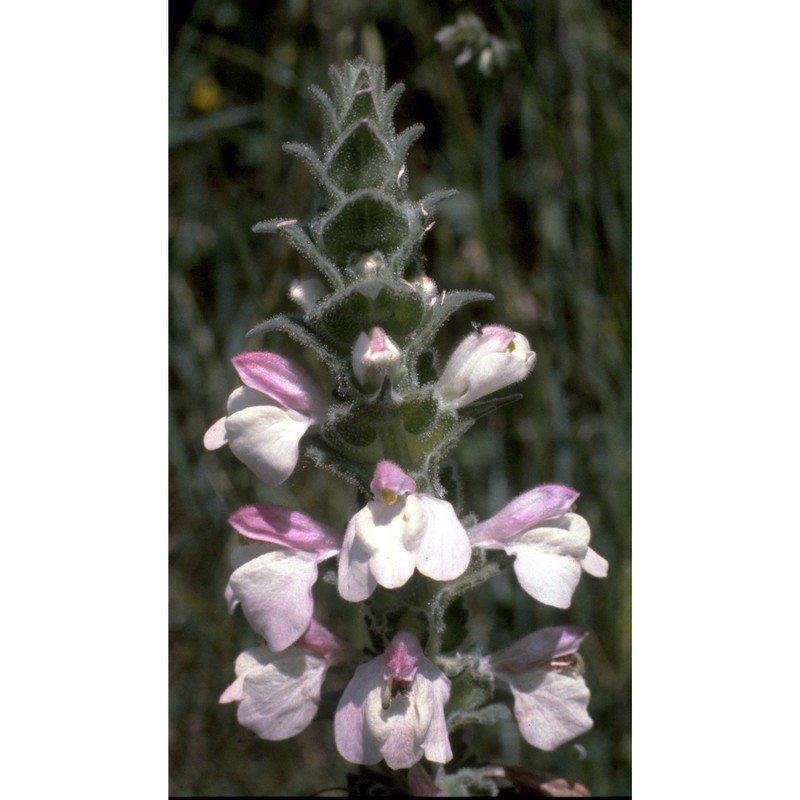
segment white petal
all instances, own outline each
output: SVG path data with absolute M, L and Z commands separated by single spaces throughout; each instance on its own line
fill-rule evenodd
M 439 763 L 445 763 L 452 759 L 452 751 L 449 743 L 444 708 L 450 696 L 451 681 L 427 658 L 423 658 L 416 680 L 422 679 L 430 681 L 434 698 L 430 725 L 422 741 L 422 747 L 428 760 Z
M 394 699 L 391 708 L 385 711 L 380 705 L 373 704 L 378 719 L 383 717 L 382 734 L 386 737 L 381 747 L 381 753 L 388 767 L 396 770 L 409 768 L 419 761 L 424 752 L 421 745 L 424 735 L 421 731 L 423 719 L 428 723 L 425 730 L 430 726 L 429 711 L 433 700 L 429 685 L 423 686 L 416 679 L 409 698 L 398 697 Z
M 384 739 L 381 751 L 388 766 L 393 769 L 403 769 L 411 767 L 424 755 L 428 760 L 443 763 L 452 759 L 444 714 L 444 705 L 450 697 L 450 681 L 428 658 L 423 658 L 407 699 L 399 695 L 393 699 L 390 708 L 385 711 L 382 706 L 368 706 L 372 712 L 368 717 L 368 723 L 377 736 Z
M 227 415 L 230 416 L 237 412 L 250 407 L 263 405 L 281 407 L 279 403 L 271 398 L 247 386 L 240 386 L 231 393 L 227 402 Z
M 593 723 L 587 712 L 590 693 L 583 678 L 579 676 L 563 674 L 546 669 L 537 669 L 516 675 L 509 683 L 514 697 L 514 713 L 523 736 L 530 744 L 543 750 L 551 750 L 590 729 Z
M 298 648 L 291 648 L 283 653 L 273 654 L 268 663 L 250 670 L 243 677 L 242 696 L 237 715 L 240 723 L 267 740 L 282 740 L 296 735 L 308 726 L 316 714 L 319 706 L 322 684 L 328 667 L 325 659 L 308 653 Z
M 355 517 L 355 538 L 360 541 L 364 549 L 370 552 L 369 568 L 377 583 L 386 588 L 398 588 L 406 583 L 413 573 L 416 560 L 414 551 L 419 543 L 427 516 L 423 506 L 415 496 L 411 495 L 391 505 L 372 500 Z
M 233 683 L 229 685 L 220 697 L 219 703 L 223 704 L 233 702 L 239 702 L 242 698 L 242 694 L 243 678 L 236 678 Z
M 453 580 L 463 574 L 470 562 L 472 550 L 469 538 L 464 528 L 459 521 L 451 504 L 446 501 L 426 495 L 419 495 L 419 499 L 428 514 L 424 533 L 417 551 L 416 566 L 421 573 L 433 579 L 441 581 Z
M 258 542 L 249 542 L 246 544 L 240 544 L 234 547 L 230 554 L 230 561 L 232 569 L 235 571 L 248 562 L 264 554 L 275 552 L 282 549 L 281 547 L 272 543 Z M 233 600 L 238 603 L 238 599 L 234 595 Z M 228 602 L 230 607 L 232 601 L 229 597 Z M 228 587 L 233 591 L 229 580 Z
M 562 609 L 570 606 L 572 596 L 581 576 L 581 561 L 586 554 L 590 533 L 588 525 L 583 518 L 575 514 L 568 514 L 531 529 L 512 540 L 504 549 L 508 554 L 516 557 L 514 568 L 521 586 L 526 592 L 539 601 Z
M 208 450 L 214 450 L 218 449 L 227 443 L 227 438 L 225 426 L 226 424 L 226 417 L 222 417 L 213 424 L 207 431 L 204 436 L 204 447 Z
M 228 609 L 229 613 L 233 614 L 237 605 L 238 605 L 238 601 L 229 582 L 228 582 L 224 591 L 224 595 Z
M 422 741 L 431 725 L 435 704 L 435 696 L 431 682 L 418 672 L 407 697 L 399 695 L 392 699 L 390 707 L 385 710 L 381 704 L 380 691 L 368 697 L 366 723 L 372 734 L 381 744 L 380 751 L 390 769 L 404 769 L 414 765 L 423 756 Z
M 516 557 L 514 568 L 519 583 L 523 590 L 540 602 L 562 609 L 568 608 L 573 594 L 581 575 L 581 567 L 576 559 L 543 552 L 519 544 L 519 546 L 506 546 L 506 552 Z
M 226 430 L 231 450 L 245 464 L 267 485 L 273 486 L 284 482 L 294 470 L 299 457 L 299 442 L 311 423 L 310 419 L 297 412 L 270 405 L 258 405 L 245 408 L 229 416 L 226 422 Z
M 369 351 L 370 343 L 369 337 L 365 332 L 361 332 L 354 346 L 351 359 L 351 366 L 358 382 L 363 385 L 365 381 L 367 366 L 364 360 Z
M 337 748 L 342 757 L 353 763 L 369 765 L 377 764 L 381 760 L 380 743 L 366 726 L 366 710 L 368 698 L 377 692 L 377 701 L 379 705 L 383 677 L 383 656 L 379 656 L 364 664 L 359 666 L 343 693 L 335 713 L 334 726 L 335 739 Z
M 590 530 L 588 524 L 584 518 L 574 513 L 568 513 L 554 519 L 548 520 L 541 524 L 533 527 L 511 540 L 512 544 L 523 543 L 534 545 L 541 550 L 581 559 L 585 556 L 590 538 Z
M 599 578 L 605 578 L 608 573 L 609 564 L 607 560 L 590 548 L 587 548 L 587 552 L 581 563 L 582 569 L 589 574 Z
M 266 663 L 273 655 L 268 648 L 262 646 L 242 652 L 237 658 L 235 664 L 235 670 L 236 678 L 232 684 L 226 688 L 219 700 L 220 703 L 239 702 L 242 698 L 242 693 L 244 677 L 247 672 L 254 668 Z
M 533 364 L 526 356 L 513 355 L 508 353 L 495 353 L 487 356 L 476 364 L 470 379 L 469 389 L 456 401 L 455 406 L 459 408 L 469 404 L 485 396 L 522 380 L 526 377 L 532 368 Z
M 352 517 L 348 525 L 343 542 L 338 564 L 338 591 L 343 598 L 351 602 L 360 602 L 371 596 L 377 586 L 377 582 L 370 571 L 369 566 L 370 553 L 364 546 L 363 542 L 355 537 L 355 517 Z
M 250 625 L 267 640 L 270 649 L 277 652 L 285 649 L 297 640 L 307 629 L 313 613 L 312 587 L 317 579 L 316 554 L 299 551 L 276 550 L 254 558 L 235 570 L 231 576 L 230 584 Z

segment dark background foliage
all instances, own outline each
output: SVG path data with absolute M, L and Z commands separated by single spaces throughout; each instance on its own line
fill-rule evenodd
M 593 633 L 583 647 L 595 728 L 579 739 L 587 754 L 569 744 L 548 755 L 525 745 L 512 724 L 478 731 L 469 747 L 481 760 L 538 766 L 582 782 L 596 795 L 630 794 L 630 484 L 630 3 L 592 0 L 499 0 L 495 2 L 368 2 L 364 0 L 306 0 L 170 3 L 170 729 L 171 793 L 182 796 L 303 794 L 345 784 L 346 765 L 334 751 L 331 720 L 322 718 L 294 740 L 263 743 L 236 724 L 234 707 L 217 705 L 218 696 L 232 679 L 234 658 L 256 640 L 239 614 L 229 617 L 222 597 L 232 539 L 226 516 L 246 503 L 273 502 L 299 507 L 328 522 L 339 524 L 357 507 L 350 488 L 304 464 L 286 485 L 267 491 L 226 451 L 204 452 L 202 434 L 220 415 L 236 380 L 228 359 L 258 345 L 303 359 L 290 342 L 274 334 L 262 341 L 244 342 L 245 330 L 268 315 L 291 308 L 286 294 L 291 278 L 312 270 L 281 238 L 251 234 L 252 223 L 275 216 L 308 218 L 314 201 L 314 183 L 301 164 L 281 151 L 283 141 L 319 142 L 321 122 L 307 85 L 329 89 L 327 67 L 360 54 L 386 66 L 388 81 L 406 84 L 397 115 L 398 130 L 420 121 L 427 128 L 408 160 L 413 197 L 437 188 L 456 187 L 460 195 L 444 203 L 425 247 L 429 273 L 441 288 L 490 290 L 498 299 L 457 316 L 437 339 L 445 356 L 473 322 L 500 322 L 526 333 L 538 355 L 537 367 L 521 388 L 523 399 L 478 422 L 451 456 L 460 477 L 460 510 L 487 517 L 513 496 L 541 482 L 563 482 L 581 491 L 577 510 L 591 523 L 593 547 L 610 561 L 611 573 L 603 582 L 584 575 L 568 612 L 542 607 L 516 587 L 511 574 L 494 579 L 469 601 L 475 627 L 496 649 L 542 625 L 572 623 Z M 459 67 L 433 36 L 468 11 L 509 47 L 507 63 L 485 75 L 474 58 Z

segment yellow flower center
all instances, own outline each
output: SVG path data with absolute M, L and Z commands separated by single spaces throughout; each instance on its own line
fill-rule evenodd
M 393 504 L 397 501 L 398 497 L 397 493 L 390 489 L 383 489 L 381 492 L 381 497 L 383 501 L 388 504 Z

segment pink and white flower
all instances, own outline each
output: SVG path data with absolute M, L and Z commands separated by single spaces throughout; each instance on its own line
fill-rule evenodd
M 579 494 L 566 486 L 553 484 L 539 487 L 524 493 L 509 503 L 493 517 L 472 527 L 468 533 L 473 546 L 485 549 L 501 549 L 515 558 L 514 569 L 521 586 L 528 594 L 543 603 L 560 608 L 568 608 L 583 570 L 597 577 L 606 577 L 609 563 L 589 547 L 590 529 L 584 518 L 569 511 Z
M 368 337 L 363 331 L 359 336 L 354 347 L 351 360 L 352 369 L 360 385 L 380 386 L 385 376 L 394 379 L 400 365 L 401 351 L 392 339 L 379 327 L 374 327 Z
M 323 681 L 330 665 L 348 660 L 351 656 L 350 646 L 312 619 L 306 631 L 292 646 L 278 653 L 265 646 L 250 649 L 240 654 L 235 663 L 236 678 L 221 696 L 220 703 L 238 702 L 237 717 L 241 724 L 266 740 L 282 740 L 297 735 L 308 726 L 316 714 L 319 706 Z
M 479 670 L 507 682 L 514 698 L 514 713 L 522 735 L 528 743 L 543 750 L 552 750 L 590 729 L 594 724 L 587 711 L 590 694 L 581 673 L 581 662 L 576 654 L 581 643 L 589 633 L 572 626 L 559 626 L 543 629 L 529 635 L 501 651 L 481 658 Z
M 317 522 L 300 511 L 276 505 L 257 505 L 244 508 L 229 518 L 230 525 L 254 543 L 236 546 L 231 556 L 233 571 L 226 592 L 230 612 L 240 603 L 249 624 L 266 640 L 271 651 L 280 652 L 294 643 L 308 627 L 313 613 L 312 588 L 318 577 L 318 564 L 340 552 L 340 535 L 335 529 Z
M 418 639 L 410 631 L 402 631 L 395 636 L 385 653 L 358 667 L 342 696 L 335 715 L 334 728 L 337 749 L 344 758 L 354 763 L 372 765 L 384 760 L 391 769 L 410 768 L 424 756 L 430 761 L 444 763 L 452 758 L 443 708 L 450 697 L 450 680 L 423 653 Z
M 250 352 L 233 357 L 232 362 L 245 385 L 237 389 L 229 396 L 226 416 L 217 421 L 205 434 L 204 445 L 209 450 L 217 449 L 228 443 L 235 455 L 268 485 L 274 486 L 284 482 L 293 471 L 298 461 L 300 440 L 310 426 L 323 420 L 328 406 L 326 397 L 308 374 L 300 368 L 277 354 L 265 352 Z
M 435 580 L 444 581 L 455 579 L 467 569 L 471 556 L 470 541 L 451 504 L 427 494 L 415 492 L 416 482 L 392 462 L 382 461 L 377 465 L 371 487 L 375 497 L 348 522 L 339 560 L 338 585 L 340 596 L 354 603 L 367 599 L 378 585 L 391 589 L 403 586 L 417 569 L 424 575 Z
M 448 361 L 436 385 L 436 389 L 442 404 L 445 408 L 461 408 L 487 395 L 524 379 L 535 366 L 536 357 L 526 337 L 502 325 L 489 325 L 470 333 L 457 347 Z

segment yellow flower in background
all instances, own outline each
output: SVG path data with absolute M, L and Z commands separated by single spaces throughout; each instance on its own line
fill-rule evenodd
M 216 111 L 222 105 L 221 88 L 216 79 L 211 75 L 204 75 L 197 80 L 190 89 L 189 98 L 191 107 L 197 111 L 206 112 Z

